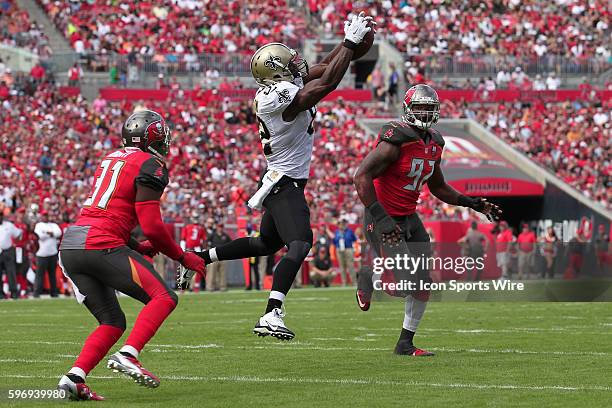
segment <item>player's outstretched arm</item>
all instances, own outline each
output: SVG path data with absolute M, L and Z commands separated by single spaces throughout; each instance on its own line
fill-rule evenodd
M 144 234 L 155 248 L 170 258 L 179 262 L 188 269 L 193 270 L 199 273 L 204 273 L 205 269 L 205 265 L 204 260 L 192 252 L 184 252 L 175 241 L 167 230 L 161 217 L 160 200 L 163 190 L 156 189 L 136 183 L 136 192 L 135 207 L 138 220 Z
M 401 232 L 400 228 L 397 224 L 387 213 L 382 205 L 378 202 L 374 185 L 373 180 L 380 175 L 387 169 L 389 165 L 397 161 L 400 155 L 400 146 L 383 141 L 381 141 L 374 150 L 369 153 L 358 168 L 354 176 L 353 181 L 360 199 L 375 220 L 375 229 L 380 232 L 383 242 L 387 243 L 397 244 L 401 239 Z
M 311 81 L 317 79 L 321 78 L 329 64 L 336 56 L 340 52 L 344 46 L 343 42 L 339 44 L 321 60 L 318 64 L 314 65 L 309 69 L 309 73 L 304 79 L 304 85 Z
M 498 220 L 503 211 L 496 205 L 481 197 L 469 197 L 461 194 L 446 182 L 440 166 L 440 159 L 435 164 L 433 175 L 428 179 L 428 186 L 432 194 L 445 203 L 467 207 L 486 215 L 489 220 Z
M 339 85 L 349 66 L 356 46 L 362 41 L 364 37 L 372 28 L 368 26 L 371 21 L 371 17 L 365 17 L 363 12 L 358 16 L 353 18 L 351 22 L 345 22 L 345 38 L 341 48 L 327 66 L 320 78 L 311 80 L 298 92 L 291 103 L 283 112 L 283 120 L 289 122 L 293 121 L 298 114 L 311 108 L 327 95 L 333 91 Z

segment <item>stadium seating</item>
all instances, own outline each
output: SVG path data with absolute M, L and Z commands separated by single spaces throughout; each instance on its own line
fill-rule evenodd
M 297 47 L 306 33 L 304 17 L 288 9 L 285 1 L 231 2 L 215 0 L 205 2 L 196 0 L 151 2 L 147 1 L 99 2 L 83 2 L 47 0 L 38 1 L 55 24 L 65 35 L 79 54 L 113 53 L 126 54 L 133 50 L 140 54 L 152 56 L 156 54 L 180 56 L 207 53 L 249 54 L 259 46 L 270 41 L 281 41 Z
M 2 0 L 0 3 L 0 44 L 16 47 L 24 48 L 38 55 L 43 56 L 49 55 L 51 51 L 48 45 L 48 39 L 35 24 L 31 22 L 28 12 L 18 8 L 15 0 Z
M 541 57 L 551 55 L 560 55 L 574 58 L 609 57 L 609 3 L 604 0 L 588 1 L 538 0 L 526 2 L 505 0 L 488 4 L 479 0 L 456 2 L 394 2 L 388 1 L 378 2 L 330 1 L 311 0 L 311 9 L 325 26 L 329 35 L 342 32 L 342 24 L 347 14 L 364 10 L 378 21 L 378 35 L 387 38 L 401 51 L 411 55 L 423 56 L 445 54 L 457 56 L 468 55 L 509 55 L 523 57 Z

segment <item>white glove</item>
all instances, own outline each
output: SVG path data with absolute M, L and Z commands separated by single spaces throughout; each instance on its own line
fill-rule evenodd
M 357 16 L 353 16 L 352 21 L 345 21 L 344 28 L 345 36 L 345 40 L 351 41 L 352 43 L 357 44 L 361 43 L 363 39 L 368 32 L 372 30 L 372 27 L 368 27 L 368 25 L 372 19 L 371 15 L 366 17 L 363 11 Z

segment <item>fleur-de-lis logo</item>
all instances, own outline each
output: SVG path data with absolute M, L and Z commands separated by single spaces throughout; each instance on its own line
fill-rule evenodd
M 289 90 L 287 89 L 285 89 L 279 92 L 278 90 L 277 93 L 279 97 L 279 103 L 281 104 L 285 103 L 290 102 L 290 97 Z
M 270 55 L 268 59 L 264 62 L 264 66 L 276 71 L 278 66 L 277 65 L 277 64 L 281 64 L 281 58 L 278 56 Z

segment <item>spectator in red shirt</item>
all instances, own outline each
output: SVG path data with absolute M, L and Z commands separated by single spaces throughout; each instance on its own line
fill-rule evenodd
M 534 263 L 534 256 L 535 244 L 537 240 L 535 233 L 529 229 L 529 224 L 525 223 L 522 226 L 522 231 L 518 236 L 517 240 L 518 244 L 518 278 L 522 280 L 524 275 L 528 279 L 530 279 L 530 274 L 533 269 Z
M 502 278 L 506 279 L 510 278 L 508 274 L 510 262 L 510 250 L 509 245 L 514 241 L 514 237 L 511 230 L 510 230 L 506 221 L 501 221 L 499 225 L 499 230 L 501 231 L 497 234 L 496 241 L 496 248 L 497 252 L 496 256 L 497 262 L 497 266 L 501 268 L 502 272 Z
M 41 83 L 45 76 L 45 70 L 40 64 L 36 64 L 30 71 L 30 75 L 33 80 L 36 84 Z

